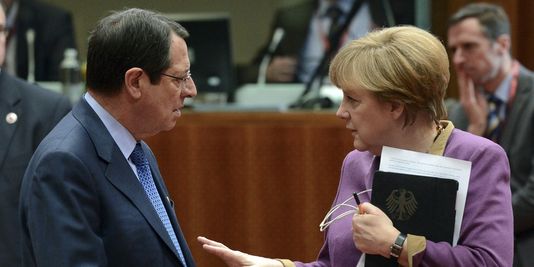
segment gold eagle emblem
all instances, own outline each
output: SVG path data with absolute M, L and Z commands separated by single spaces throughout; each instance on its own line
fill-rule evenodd
M 416 212 L 417 208 L 417 201 L 414 196 L 413 192 L 407 190 L 402 188 L 396 189 L 392 191 L 386 200 L 386 204 L 387 210 L 390 215 L 393 219 L 404 221 L 409 219 Z

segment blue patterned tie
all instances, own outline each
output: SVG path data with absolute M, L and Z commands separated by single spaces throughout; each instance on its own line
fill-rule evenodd
M 145 191 L 163 224 L 165 227 L 177 251 L 184 266 L 186 266 L 184 257 L 178 242 L 167 213 L 164 206 L 156 187 L 151 173 L 149 164 L 147 159 L 145 156 L 140 143 L 137 143 L 133 152 L 130 157 L 131 161 L 135 164 L 140 181 Z
M 503 101 L 493 95 L 488 96 L 488 107 L 487 128 L 485 133 L 485 137 L 496 142 L 498 141 L 500 135 L 501 127 L 501 123 L 500 112 Z

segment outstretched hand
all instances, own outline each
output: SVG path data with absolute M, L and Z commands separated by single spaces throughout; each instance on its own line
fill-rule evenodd
M 256 256 L 244 253 L 239 251 L 233 250 L 229 248 L 223 244 L 209 239 L 201 236 L 197 237 L 197 239 L 202 245 L 203 249 L 212 254 L 217 256 L 223 260 L 229 267 L 283 267 L 282 263 L 278 261 L 273 259 Z

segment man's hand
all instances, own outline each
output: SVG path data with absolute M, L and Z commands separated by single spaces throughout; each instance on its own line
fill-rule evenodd
M 476 90 L 474 84 L 473 80 L 462 70 L 456 68 L 459 89 L 460 101 L 461 104 L 469 121 L 467 131 L 476 135 L 482 136 L 485 131 L 487 126 L 488 104 L 486 98 L 480 90 Z
M 273 58 L 267 69 L 266 80 L 269 82 L 292 82 L 296 73 L 297 61 L 294 57 L 280 56 Z

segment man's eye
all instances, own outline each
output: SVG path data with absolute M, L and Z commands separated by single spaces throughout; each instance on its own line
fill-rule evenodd
M 463 49 L 468 51 L 474 49 L 476 46 L 476 44 L 472 43 L 467 43 L 463 45 Z

